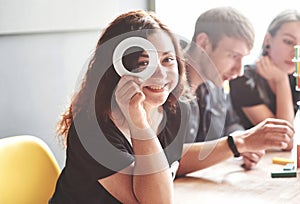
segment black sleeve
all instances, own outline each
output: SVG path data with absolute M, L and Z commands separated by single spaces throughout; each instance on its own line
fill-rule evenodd
M 123 140 L 119 133 L 109 127 L 106 128 L 111 130 L 107 132 L 106 130 L 105 135 L 97 134 L 93 131 L 85 131 L 86 135 L 79 135 L 78 129 L 73 126 L 70 130 L 70 133 L 68 139 L 68 147 L 67 151 L 68 165 L 72 169 L 71 174 L 77 174 L 72 176 L 78 179 L 84 179 L 97 180 L 106 177 L 115 173 L 131 164 L 134 160 L 129 144 L 126 143 L 126 138 Z M 88 143 L 84 138 L 89 138 Z
M 260 97 L 259 94 L 258 89 L 257 91 L 255 80 L 251 78 L 247 78 L 244 76 L 236 78 L 230 81 L 230 95 L 232 102 L 233 108 L 238 110 L 244 107 L 254 106 L 255 105 L 262 104 L 263 102 Z

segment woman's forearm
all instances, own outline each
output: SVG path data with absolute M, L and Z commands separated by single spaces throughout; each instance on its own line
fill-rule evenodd
M 287 76 L 285 79 L 281 81 L 276 83 L 275 87 L 276 95 L 276 118 L 283 119 L 288 121 L 292 124 L 293 124 L 294 116 L 293 103 L 291 90 L 290 85 L 290 83 Z M 291 141 L 286 149 L 287 150 L 291 150 L 293 147 L 293 140 L 291 140 Z
M 276 118 L 283 119 L 284 119 L 290 122 L 291 123 L 293 123 L 294 118 L 293 103 L 291 90 L 290 85 L 288 78 L 289 77 L 285 77 L 284 80 L 282 80 L 278 82 L 277 81 L 275 85 L 276 105 Z
M 132 139 L 132 143 L 133 149 L 135 156 L 135 163 L 133 173 L 133 191 L 139 203 L 173 203 L 173 199 L 174 195 L 173 190 L 173 181 L 166 156 L 164 153 L 159 141 L 157 137 L 145 140 Z

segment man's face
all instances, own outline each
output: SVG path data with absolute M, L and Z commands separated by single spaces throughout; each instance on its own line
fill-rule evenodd
M 242 61 L 243 57 L 249 54 L 250 52 L 249 48 L 245 42 L 239 39 L 231 37 L 223 37 L 217 44 L 217 45 L 213 51 L 211 44 L 205 48 L 205 50 L 215 65 L 220 75 L 222 82 L 233 79 L 243 74 L 243 70 Z M 212 81 L 214 81 L 213 78 Z

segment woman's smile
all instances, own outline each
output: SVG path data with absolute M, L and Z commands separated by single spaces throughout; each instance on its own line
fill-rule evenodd
M 151 91 L 151 92 L 155 92 L 158 93 L 166 91 L 167 85 L 167 84 L 163 85 L 150 85 L 143 88 L 145 88 Z

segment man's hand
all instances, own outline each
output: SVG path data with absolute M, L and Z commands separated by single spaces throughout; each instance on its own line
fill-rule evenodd
M 265 153 L 265 151 L 263 150 L 256 152 L 249 152 L 241 153 L 241 156 L 243 156 L 243 160 L 244 162 L 242 166 L 244 169 L 249 170 L 253 168 L 260 160 Z

